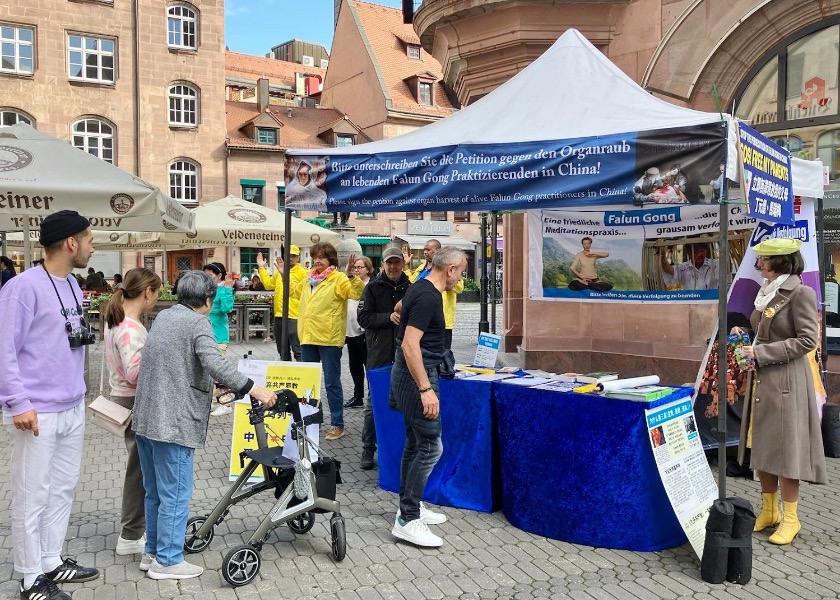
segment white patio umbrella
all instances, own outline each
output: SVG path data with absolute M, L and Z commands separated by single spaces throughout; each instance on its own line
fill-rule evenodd
M 174 249 L 242 246 L 264 248 L 276 248 L 282 246 L 285 240 L 285 217 L 284 213 L 230 195 L 216 201 L 204 204 L 195 209 L 195 234 L 169 231 L 165 233 L 132 233 L 125 237 L 116 232 L 95 237 L 94 242 L 96 248 L 104 250 Z M 338 243 L 340 235 L 330 230 L 293 217 L 291 232 L 291 244 L 307 247 L 319 242 Z
M 67 142 L 40 132 L 25 123 L 8 127 L 0 127 L 0 231 L 37 230 L 43 218 L 52 213 L 66 209 L 76 210 L 91 221 L 93 229 L 116 231 L 194 231 L 194 213 L 161 192 L 158 188 L 127 172 L 74 147 Z

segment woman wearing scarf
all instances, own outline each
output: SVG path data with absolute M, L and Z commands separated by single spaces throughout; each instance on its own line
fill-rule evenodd
M 343 400 L 340 359 L 345 340 L 347 313 L 347 301 L 360 299 L 365 284 L 360 278 L 337 271 L 338 259 L 336 249 L 329 243 L 317 243 L 310 249 L 314 266 L 308 278 L 301 281 L 300 303 L 298 321 L 298 330 L 301 346 L 301 357 L 304 362 L 321 362 L 330 410 L 332 428 L 324 437 L 328 440 L 338 439 L 344 435 Z M 354 256 L 350 256 L 350 265 L 354 264 Z
M 286 196 L 298 200 L 304 199 L 309 201 L 313 201 L 326 204 L 327 193 L 317 185 L 317 179 L 315 169 L 307 160 L 302 160 L 296 170 L 294 179 L 291 180 L 285 190 Z
M 790 544 L 801 529 L 797 514 L 800 480 L 826 484 L 826 469 L 814 382 L 807 355 L 818 345 L 819 325 L 815 292 L 801 282 L 800 276 L 804 269 L 804 261 L 799 251 L 802 241 L 778 238 L 764 241 L 752 248 L 758 256 L 758 267 L 766 281 L 756 297 L 751 322 L 756 333 L 753 346 L 744 348 L 744 354 L 755 359 L 756 370 L 751 404 L 745 407 L 739 452 L 739 460 L 746 447 L 752 448 L 750 466 L 758 472 L 762 494 L 762 509 L 756 520 L 755 532 L 779 525 L 768 541 L 778 545 Z M 780 513 L 778 505 L 779 489 L 783 508 Z

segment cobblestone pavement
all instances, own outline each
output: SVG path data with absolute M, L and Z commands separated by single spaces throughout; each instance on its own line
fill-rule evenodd
M 347 526 L 347 558 L 336 564 L 330 554 L 328 520 L 319 514 L 315 528 L 299 537 L 283 526 L 263 549 L 261 573 L 251 585 L 234 589 L 222 580 L 219 571 L 225 552 L 246 540 L 270 505 L 269 497 L 234 507 L 207 550 L 188 558 L 207 569 L 201 577 L 180 583 L 147 579 L 137 568 L 139 557 L 115 556 L 125 452 L 119 441 L 92 426 L 88 428 L 84 465 L 68 533 L 67 554 L 103 570 L 102 578 L 88 583 L 62 586 L 77 600 L 109 600 L 167 598 L 214 600 L 288 598 L 353 600 L 357 599 L 494 598 L 650 599 L 799 598 L 806 599 L 837 598 L 840 587 L 840 534 L 837 529 L 840 504 L 840 461 L 828 458 L 830 486 L 803 485 L 800 512 L 804 530 L 790 547 L 773 547 L 758 533 L 754 540 L 754 580 L 746 586 L 705 584 L 699 577 L 699 565 L 688 545 L 660 552 L 641 553 L 578 546 L 529 534 L 509 525 L 501 511 L 490 514 L 447 508 L 448 522 L 435 528 L 446 541 L 440 550 L 422 550 L 394 540 L 390 533 L 397 505 L 396 495 L 378 489 L 375 471 L 358 471 L 362 410 L 346 410 L 347 436 L 324 445 L 343 462 L 344 483 L 338 491 Z M 211 419 L 207 446 L 196 454 L 196 484 L 190 514 L 207 514 L 227 487 L 226 468 L 231 431 L 230 417 Z M 8 437 L 0 433 L 0 461 L 4 479 L 0 492 L 0 598 L 17 598 L 17 582 L 10 556 L 8 460 Z M 459 305 L 455 338 L 456 360 L 469 361 L 477 331 L 478 305 Z M 256 341 L 232 346 L 229 355 L 235 357 L 250 349 L 256 358 L 275 359 L 274 345 Z M 728 493 L 759 502 L 758 483 L 740 479 L 728 481 Z M 591 499 L 609 510 L 610 499 Z M 351 392 L 349 375 L 344 377 L 345 396 Z M 92 360 L 91 373 L 98 373 L 98 360 Z

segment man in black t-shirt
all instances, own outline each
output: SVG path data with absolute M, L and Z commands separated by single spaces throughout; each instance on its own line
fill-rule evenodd
M 428 510 L 420 501 L 430 474 L 442 454 L 440 410 L 437 369 L 441 362 L 445 348 L 445 321 L 443 307 L 443 292 L 451 290 L 459 282 L 466 267 L 466 258 L 463 252 L 451 247 L 445 247 L 435 253 L 429 275 L 413 284 L 404 297 L 397 341 L 398 346 L 391 378 L 390 404 L 403 413 L 406 429 L 406 441 L 402 457 L 400 485 L 400 507 L 391 533 L 396 537 L 427 548 L 442 546 L 442 539 L 429 530 L 428 525 L 445 523 L 446 515 Z

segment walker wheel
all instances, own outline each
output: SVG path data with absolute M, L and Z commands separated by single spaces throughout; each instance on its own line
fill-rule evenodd
M 313 512 L 305 512 L 291 520 L 287 524 L 291 531 L 296 534 L 304 534 L 311 530 L 315 523 L 315 518 Z
M 242 545 L 232 549 L 224 558 L 222 566 L 222 574 L 224 579 L 232 586 L 237 587 L 248 584 L 256 578 L 261 566 L 261 557 L 259 551 L 251 545 Z
M 184 547 L 185 552 L 190 553 L 199 553 L 206 549 L 214 538 L 214 527 L 211 527 L 205 538 L 197 538 L 196 534 L 206 522 L 206 517 L 200 516 L 189 518 L 187 525 Z
M 339 515 L 334 515 L 331 519 L 331 531 L 332 553 L 336 561 L 340 562 L 346 557 L 346 534 L 344 518 Z

